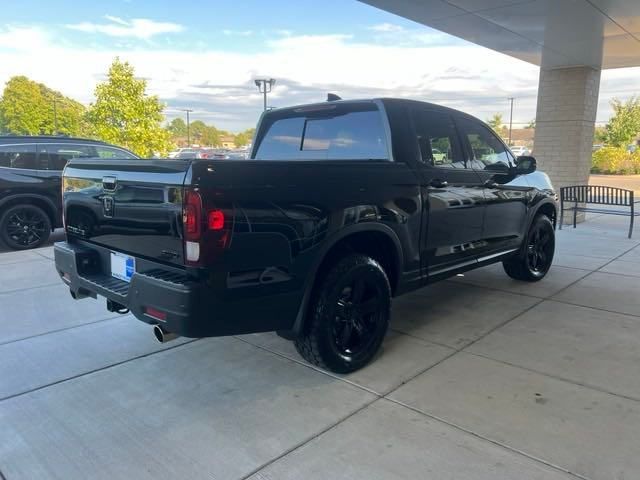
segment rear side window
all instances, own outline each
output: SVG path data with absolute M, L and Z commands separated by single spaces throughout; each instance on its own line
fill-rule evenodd
M 74 158 L 86 158 L 95 157 L 96 153 L 93 146 L 78 144 L 64 143 L 62 144 L 40 144 L 39 149 L 41 161 L 48 161 L 48 168 L 51 170 L 63 170 L 68 161 Z
M 422 162 L 431 166 L 441 168 L 448 168 L 463 169 L 467 168 L 459 143 L 457 133 L 452 119 L 448 114 L 440 112 L 424 109 L 414 109 L 412 113 L 414 125 Z
M 46 163 L 44 167 L 39 165 L 38 162 L 35 144 L 24 144 L 20 145 L 14 145 L 0 146 L 0 167 L 5 167 L 23 169 L 46 169 Z
M 136 157 L 130 153 L 121 149 L 104 146 L 96 145 L 95 147 L 96 153 L 99 158 L 112 159 L 135 159 Z
M 385 130 L 381 113 L 374 104 L 362 104 L 330 105 L 324 108 L 320 107 L 316 110 L 285 111 L 281 116 L 276 113 L 266 118 L 262 128 L 264 133 L 259 143 L 254 159 L 259 160 L 390 160 Z

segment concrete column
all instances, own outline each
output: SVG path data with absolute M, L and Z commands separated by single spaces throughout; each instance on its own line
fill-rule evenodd
M 570 67 L 566 68 L 541 69 L 537 104 L 536 125 L 533 154 L 536 158 L 540 169 L 549 174 L 554 185 L 559 190 L 561 186 L 587 184 L 589 176 L 600 81 L 600 71 L 589 67 Z

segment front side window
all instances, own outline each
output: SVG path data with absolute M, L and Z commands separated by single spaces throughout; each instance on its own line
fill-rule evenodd
M 38 165 L 36 148 L 35 144 L 23 144 L 21 145 L 16 145 L 0 146 L 0 167 L 5 167 L 23 169 L 36 169 L 43 168 Z
M 254 159 L 259 160 L 388 160 L 389 156 L 384 125 L 381 113 L 374 104 L 362 104 L 348 105 L 341 106 L 331 105 L 324 108 L 318 107 L 318 111 L 286 111 L 279 119 L 276 113 L 273 119 L 267 118 L 267 123 L 262 127 L 266 132 L 261 139 Z
M 420 155 L 420 159 L 423 163 L 434 167 L 443 168 L 453 168 L 462 169 L 466 168 L 463 155 L 459 146 L 456 129 L 451 118 L 448 114 L 429 110 L 414 109 L 412 113 Z
M 127 151 L 116 148 L 104 146 L 96 145 L 95 146 L 96 153 L 99 158 L 110 159 L 135 159 L 136 157 Z
M 466 142 L 472 168 L 479 170 L 498 170 L 510 167 L 511 156 L 503 143 L 486 127 L 480 123 L 467 118 L 459 118 L 457 121 Z
M 92 146 L 79 144 L 63 143 L 59 144 L 39 144 L 39 150 L 41 159 L 48 159 L 48 168 L 51 170 L 63 170 L 68 161 L 75 158 L 88 158 L 96 156 L 95 150 Z

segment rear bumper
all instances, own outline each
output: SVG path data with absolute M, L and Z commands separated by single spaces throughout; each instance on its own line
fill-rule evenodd
M 194 338 L 240 334 L 289 329 L 293 324 L 299 303 L 298 294 L 272 295 L 267 297 L 231 298 L 225 288 L 225 279 L 209 276 L 201 279 L 191 278 L 184 271 L 153 262 L 137 259 L 136 270 L 129 283 L 112 277 L 110 273 L 110 250 L 102 247 L 58 242 L 54 247 L 56 269 L 76 299 L 101 296 L 126 308 L 139 320 L 152 325 L 160 325 L 166 330 L 181 336 Z M 164 319 L 151 316 L 146 312 L 147 306 L 166 315 Z

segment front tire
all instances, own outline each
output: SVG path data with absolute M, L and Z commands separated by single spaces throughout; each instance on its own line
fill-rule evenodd
M 531 282 L 539 281 L 546 276 L 552 264 L 555 248 L 555 233 L 553 225 L 550 219 L 545 215 L 541 214 L 536 217 L 533 222 L 526 237 L 525 242 L 521 251 L 518 255 L 503 261 L 503 266 L 506 273 L 513 279 Z
M 6 210 L 0 219 L 0 238 L 5 245 L 10 248 L 16 250 L 25 250 L 39 247 L 47 241 L 51 233 L 51 221 L 45 211 L 34 205 L 26 204 L 12 206 Z
M 305 330 L 295 341 L 295 346 L 300 355 L 311 364 L 336 373 L 350 373 L 363 367 L 375 356 L 384 338 L 389 324 L 391 303 L 391 290 L 387 276 L 380 264 L 371 258 L 360 254 L 351 254 L 338 261 L 323 278 L 313 296 L 309 317 Z

